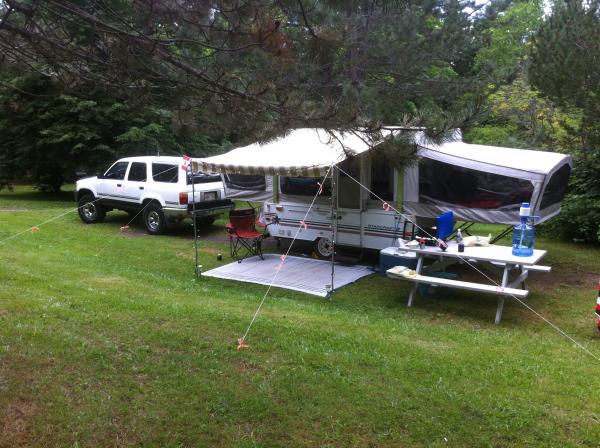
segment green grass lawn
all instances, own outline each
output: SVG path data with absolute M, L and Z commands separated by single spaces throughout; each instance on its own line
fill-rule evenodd
M 250 349 L 236 352 L 236 339 L 242 335 L 264 293 L 266 287 L 205 278 L 195 282 L 192 231 L 185 227 L 167 236 L 146 236 L 137 224 L 124 234 L 118 229 L 128 221 L 127 214 L 111 213 L 104 224 L 85 225 L 72 213 L 0 244 L 0 447 L 37 446 L 159 446 L 163 447 L 204 446 L 266 447 L 413 446 L 600 446 L 600 361 L 591 358 L 517 303 L 508 300 L 501 324 L 493 325 L 496 298 L 455 291 L 416 300 L 415 308 L 405 307 L 409 284 L 373 275 L 336 292 L 332 301 L 274 288 L 247 340 Z M 600 339 L 595 332 L 594 310 L 600 249 L 539 238 L 538 247 L 550 251 L 543 263 L 553 266 L 552 274 L 531 274 L 529 303 L 600 357 Z M 0 191 L 0 241 L 74 207 L 70 193 L 48 199 L 22 186 L 12 193 Z M 230 260 L 216 261 L 217 252 L 227 253 L 222 222 L 215 223 L 200 242 L 200 262 L 206 270 Z

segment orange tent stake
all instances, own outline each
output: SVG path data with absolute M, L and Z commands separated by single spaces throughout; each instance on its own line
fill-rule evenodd
M 243 338 L 239 338 L 241 339 L 238 339 L 238 344 L 237 349 L 238 351 L 244 348 L 248 348 L 248 347 L 245 343 L 244 339 Z

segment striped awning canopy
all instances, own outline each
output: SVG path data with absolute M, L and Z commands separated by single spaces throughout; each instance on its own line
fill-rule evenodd
M 193 160 L 199 162 L 200 171 L 226 174 L 269 175 L 319 177 L 325 175 L 331 166 L 339 163 L 349 157 L 369 150 L 373 145 L 368 135 L 357 133 L 329 133 L 322 129 L 304 128 L 293 130 L 284 137 L 265 143 L 257 143 L 247 146 L 234 149 L 224 154 L 216 156 Z

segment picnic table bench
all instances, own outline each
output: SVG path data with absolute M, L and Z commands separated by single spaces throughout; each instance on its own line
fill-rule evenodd
M 519 299 L 527 298 L 528 292 L 525 282 L 530 271 L 545 272 L 551 272 L 551 267 L 536 264 L 546 255 L 546 250 L 534 250 L 533 255 L 526 257 L 519 257 L 512 254 L 512 247 L 495 245 L 483 247 L 465 247 L 464 252 L 458 252 L 458 246 L 455 241 L 450 241 L 446 252 L 435 246 L 394 248 L 399 255 L 410 253 L 415 253 L 417 260 L 416 275 L 408 275 L 405 267 L 395 267 L 386 271 L 387 276 L 391 278 L 409 281 L 414 283 L 409 294 L 408 303 L 409 307 L 413 305 L 419 283 L 466 290 L 498 295 L 498 302 L 495 320 L 496 325 L 501 320 L 505 296 L 512 296 Z M 491 284 L 442 278 L 425 274 L 428 272 L 443 269 L 450 265 L 467 261 L 475 266 L 486 264 L 494 270 L 502 269 L 502 280 L 497 284 Z M 426 258 L 436 259 L 432 264 L 425 266 L 424 262 Z M 517 276 L 511 280 L 511 271 L 517 271 Z

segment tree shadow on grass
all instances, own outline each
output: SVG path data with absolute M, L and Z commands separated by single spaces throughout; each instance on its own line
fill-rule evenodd
M 34 203 L 65 202 L 65 205 L 75 204 L 74 196 L 72 191 L 63 191 L 56 193 L 48 193 L 36 190 L 27 189 L 23 191 L 16 189 L 12 191 L 4 189 L 0 191 L 0 201 L 4 201 L 19 202 L 26 206 L 26 203 Z

